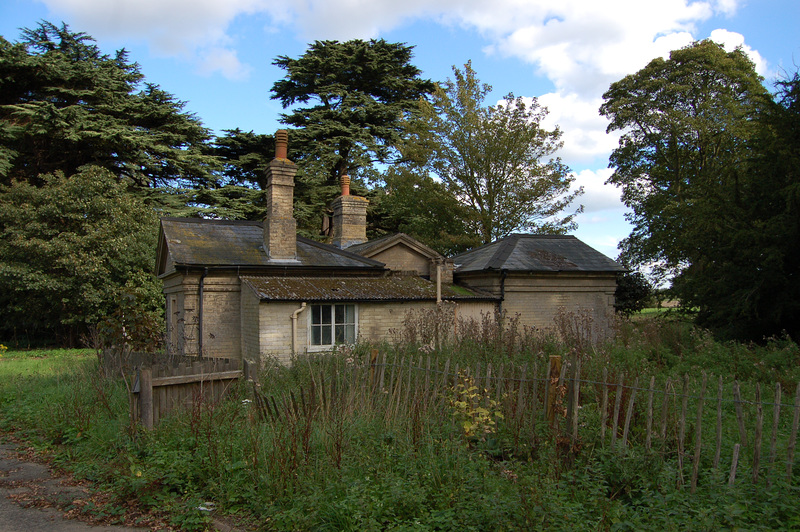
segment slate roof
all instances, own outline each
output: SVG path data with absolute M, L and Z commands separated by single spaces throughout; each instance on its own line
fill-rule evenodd
M 354 277 L 348 278 L 290 277 L 242 276 L 243 283 L 251 287 L 262 301 L 349 301 L 358 302 L 381 301 L 436 301 L 436 284 L 415 276 L 393 276 L 384 277 Z M 450 285 L 442 285 L 442 296 L 443 300 L 494 300 L 499 298 L 488 294 Z
M 384 264 L 335 247 L 297 236 L 297 261 L 270 261 L 263 248 L 263 234 L 262 223 L 257 221 L 238 221 L 183 218 L 161 218 L 162 238 L 168 249 L 171 258 L 176 266 L 229 267 L 283 267 L 290 266 L 335 269 L 360 269 L 383 270 Z M 165 251 L 160 248 L 159 255 Z
M 497 270 L 537 272 L 621 272 L 626 271 L 624 267 L 571 235 L 540 235 L 514 234 L 495 242 L 453 257 L 456 273 L 460 273 Z
M 383 237 L 347 247 L 346 250 L 367 257 L 373 256 L 378 253 L 398 243 L 402 243 L 415 250 L 431 258 L 440 257 L 439 253 L 404 233 L 395 233 Z

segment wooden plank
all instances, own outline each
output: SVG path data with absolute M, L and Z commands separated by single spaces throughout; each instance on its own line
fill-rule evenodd
M 139 400 L 142 424 L 147 429 L 152 429 L 154 425 L 152 375 L 152 370 L 149 368 L 142 368 L 140 371 L 140 387 Z
M 800 423 L 800 383 L 798 383 L 795 396 L 792 426 L 787 451 L 787 480 L 791 481 L 796 441 L 797 440 L 798 426 Z
M 753 447 L 753 463 L 752 478 L 753 484 L 757 482 L 759 477 L 762 436 L 763 418 L 763 405 L 761 401 L 761 396 L 760 383 L 756 383 L 755 399 L 756 407 L 756 424 L 755 437 Z
M 707 376 L 704 371 L 702 374 L 702 381 L 700 395 L 698 399 L 697 406 L 695 441 L 695 447 L 693 459 L 693 465 L 691 483 L 691 493 L 695 493 L 697 485 L 697 480 L 699 472 L 699 468 L 701 448 L 702 424 L 702 418 L 704 399 L 707 383 Z
M 199 382 L 210 382 L 224 380 L 230 380 L 237 379 L 243 376 L 243 370 L 233 370 L 214 373 L 186 374 L 180 375 L 158 377 L 153 379 L 153 387 L 160 387 Z

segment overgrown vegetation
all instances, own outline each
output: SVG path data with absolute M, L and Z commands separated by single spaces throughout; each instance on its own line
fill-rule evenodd
M 368 371 L 372 345 L 359 345 L 334 353 L 299 359 L 290 368 L 267 362 L 262 368 L 258 395 L 244 382 L 223 401 L 210 403 L 197 396 L 190 410 L 171 416 L 149 433 L 129 422 L 126 389 L 121 380 L 102 378 L 90 352 L 6 352 L 0 360 L 0 430 L 28 440 L 57 463 L 116 495 L 100 511 L 121 516 L 131 499 L 153 509 L 163 508 L 176 529 L 201 530 L 208 525 L 210 510 L 238 518 L 242 526 L 265 530 L 375 530 L 396 529 L 451 530 L 566 529 L 587 530 L 777 528 L 800 526 L 800 511 L 795 503 L 800 482 L 797 471 L 787 480 L 783 462 L 770 467 L 765 457 L 759 482 L 752 483 L 747 472 L 741 472 L 734 486 L 726 485 L 731 454 L 724 455 L 719 469 L 704 457 L 700 462 L 698 487 L 694 493 L 678 479 L 692 471 L 688 453 L 681 470 L 674 436 L 648 450 L 644 448 L 643 400 L 635 413 L 627 447 L 609 447 L 610 421 L 603 444 L 595 383 L 606 375 L 656 376 L 659 382 L 687 374 L 699 377 L 701 369 L 722 376 L 726 384 L 737 378 L 746 394 L 758 383 L 765 392 L 761 401 L 770 402 L 767 391 L 779 380 L 789 397 L 800 380 L 800 348 L 789 340 L 774 339 L 760 346 L 717 342 L 708 333 L 671 318 L 618 322 L 615 342 L 601 340 L 588 316 L 563 312 L 550 331 L 534 331 L 519 326 L 513 318 L 486 317 L 479 323 L 453 325 L 452 316 L 443 310 L 438 316 L 409 315 L 395 345 L 377 346 L 396 365 L 427 359 L 441 371 L 449 359 L 449 372 L 459 377 L 425 395 L 410 398 L 389 390 L 375 392 L 352 377 Z M 584 382 L 579 438 L 572 443 L 563 423 L 551 429 L 540 415 L 515 415 L 519 406 L 515 395 L 489 393 L 471 372 L 479 364 L 496 368 L 539 364 L 540 371 L 550 354 L 581 358 Z M 726 454 L 739 433 L 728 417 L 721 436 Z M 784 455 L 790 422 L 780 423 L 778 445 Z

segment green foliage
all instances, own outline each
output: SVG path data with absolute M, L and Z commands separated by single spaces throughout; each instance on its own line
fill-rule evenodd
M 500 104 L 483 107 L 491 87 L 480 83 L 470 63 L 466 63 L 463 71 L 453 67 L 455 81 L 449 80 L 436 91 L 432 103 L 422 102 L 423 117 L 412 130 L 418 144 L 412 156 L 440 177 L 452 195 L 468 205 L 471 214 L 466 220 L 484 244 L 518 231 L 562 233 L 575 228 L 574 217 L 582 208 L 559 219 L 560 215 L 583 191 L 568 192 L 574 179 L 560 159 L 550 157 L 561 145 L 559 129 L 543 130 L 540 124 L 548 112 L 535 99 L 527 105 L 523 99 L 510 94 Z
M 157 86 L 145 82 L 137 64 L 129 62 L 125 50 L 118 51 L 113 57 L 102 54 L 89 35 L 73 32 L 64 24 L 60 27 L 42 21 L 37 28 L 23 30 L 21 42 L 11 43 L 0 36 L 0 183 L 9 185 L 13 179 L 43 185 L 39 176 L 59 171 L 71 175 L 87 164 L 104 167 L 116 176 L 127 177 L 139 187 L 202 185 L 212 180 L 210 170 L 215 164 L 214 158 L 200 154 L 200 148 L 209 136 L 196 117 L 183 111 L 184 104 Z
M 600 112 L 611 119 L 608 131 L 622 131 L 619 147 L 613 151 L 610 163 L 616 170 L 608 181 L 621 187 L 625 204 L 632 209 L 633 232 L 623 243 L 623 258 L 635 266 L 650 266 L 658 276 L 673 276 L 673 291 L 684 307 L 697 309 L 697 321 L 723 337 L 758 340 L 787 331 L 796 336 L 800 315 L 798 303 L 798 192 L 797 77 L 784 83 L 777 102 L 772 102 L 753 65 L 741 48 L 728 53 L 709 40 L 672 52 L 668 60 L 656 59 L 642 70 L 611 85 Z
M 114 308 L 118 289 L 130 283 L 148 294 L 150 311 L 155 306 L 158 290 L 152 274 L 152 254 L 155 246 L 156 220 L 153 211 L 128 192 L 127 187 L 107 171 L 96 167 L 87 167 L 71 177 L 60 174 L 39 176 L 43 184 L 37 187 L 27 182 L 15 182 L 9 186 L 0 187 L 0 335 L 11 338 L 18 334 L 57 337 L 67 344 L 74 344 L 88 325 L 96 323 Z
M 642 446 L 645 400 L 638 397 L 627 448 L 603 446 L 596 426 L 582 426 L 580 440 L 572 447 L 564 435 L 527 415 L 512 414 L 519 403 L 512 389 L 498 397 L 478 390 L 469 377 L 440 397 L 409 399 L 417 407 L 392 415 L 397 400 L 390 393 L 363 397 L 364 387 L 349 377 L 355 372 L 366 371 L 371 346 L 359 345 L 334 353 L 296 360 L 292 366 L 264 364 L 259 389 L 277 405 L 277 417 L 262 419 L 250 400 L 251 386 L 236 386 L 226 401 L 195 399 L 188 411 L 167 417 L 155 430 L 146 432 L 127 424 L 127 402 L 121 382 L 101 377 L 90 352 L 74 358 L 63 353 L 36 353 L 37 359 L 10 351 L 0 367 L 0 429 L 12 431 L 50 453 L 57 463 L 114 494 L 106 506 L 95 506 L 90 511 L 113 517 L 130 500 L 165 515 L 174 528 L 204 530 L 212 513 L 234 513 L 252 526 L 278 530 L 362 530 L 417 529 L 443 530 L 578 529 L 651 530 L 785 528 L 800 523 L 796 500 L 797 476 L 787 482 L 782 466 L 762 472 L 766 479 L 754 484 L 744 477 L 750 453 L 740 455 L 740 474 L 734 487 L 727 486 L 727 458 L 738 435 L 732 404 L 724 402 L 723 463 L 717 471 L 702 457 L 697 491 L 677 486 L 678 464 L 674 437 L 648 451 Z M 721 343 L 686 324 L 651 320 L 622 335 L 619 344 L 601 344 L 584 362 L 585 380 L 580 418 L 583 423 L 598 425 L 600 414 L 594 382 L 605 367 L 611 376 L 622 370 L 638 374 L 656 371 L 660 379 L 701 368 L 739 379 L 744 389 L 798 364 L 799 348 L 788 340 L 775 341 L 771 348 Z M 438 348 L 428 353 L 436 363 L 452 356 L 452 366 L 471 367 L 475 356 L 467 352 L 482 343 L 497 346 L 497 331 L 487 327 L 485 335 L 466 329 L 473 343 L 461 345 L 458 352 Z M 331 402 L 315 403 L 307 391 L 313 381 L 326 389 Z M 711 403 L 703 427 L 715 424 L 716 409 Z M 544 355 L 527 357 L 530 379 L 534 360 L 543 368 Z M 783 445 L 790 423 L 779 425 L 779 445 Z M 397 355 L 420 354 L 399 345 Z M 462 421 L 474 421 L 467 439 Z M 672 353 L 670 361 L 658 360 L 659 353 Z M 558 353 L 566 354 L 574 348 L 564 344 Z M 714 431 L 704 430 L 704 438 L 715 439 Z M 383 345 L 380 350 L 392 355 L 393 347 Z
M 373 39 L 369 41 L 353 40 L 341 43 L 337 41 L 317 41 L 297 60 L 282 55 L 272 63 L 287 71 L 286 77 L 272 85 L 273 99 L 279 99 L 284 107 L 313 102 L 313 106 L 294 108 L 291 113 L 282 115 L 282 122 L 297 128 L 293 135 L 293 141 L 304 154 L 300 166 L 308 159 L 319 165 L 320 172 L 330 184 L 337 184 L 342 175 L 359 175 L 359 169 L 371 167 L 373 162 L 390 163 L 401 138 L 403 122 L 416 108 L 416 101 L 433 91 L 432 82 L 418 78 L 421 71 L 411 64 L 412 46 Z
M 470 212 L 444 185 L 423 172 L 399 165 L 391 168 L 383 175 L 384 187 L 372 200 L 376 203 L 373 227 L 376 236 L 400 232 L 407 234 L 446 256 L 451 256 L 480 245 L 480 239 L 471 233 L 468 223 Z
M 617 287 L 615 293 L 615 300 L 614 305 L 615 311 L 626 316 L 630 316 L 635 313 L 643 310 L 652 299 L 654 294 L 653 287 L 647 279 L 645 275 L 640 272 L 633 271 L 618 274 L 616 279 Z

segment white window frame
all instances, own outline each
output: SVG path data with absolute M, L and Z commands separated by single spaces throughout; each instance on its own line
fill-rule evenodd
M 307 333 L 307 349 L 309 352 L 320 351 L 330 351 L 338 345 L 347 345 L 347 342 L 343 342 L 337 343 L 335 329 L 336 325 L 335 320 L 335 306 L 349 306 L 353 308 L 353 344 L 358 337 L 359 309 L 357 303 L 345 302 L 332 302 L 330 303 L 314 303 L 309 305 Z M 314 312 L 321 307 L 331 307 L 330 316 L 331 321 L 328 325 L 331 329 L 331 343 L 327 344 L 313 344 L 314 333 L 313 329 L 321 324 L 314 324 Z M 345 326 L 352 325 L 345 321 L 341 325 Z

